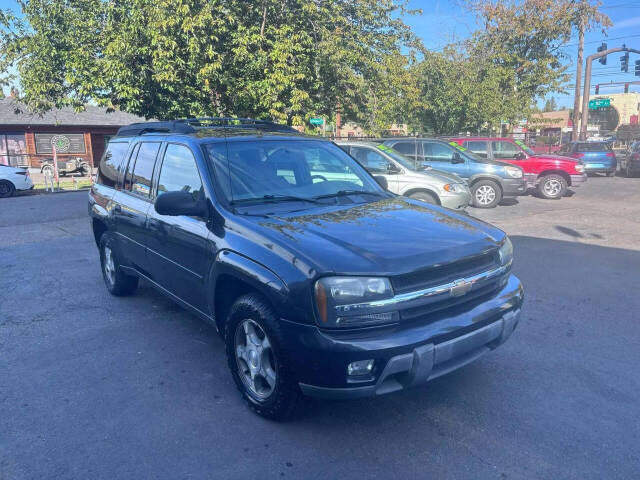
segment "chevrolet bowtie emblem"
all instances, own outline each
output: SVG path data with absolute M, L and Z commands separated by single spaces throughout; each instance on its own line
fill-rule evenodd
M 454 282 L 454 286 L 450 288 L 450 297 L 456 297 L 461 296 L 467 293 L 472 287 L 472 283 L 464 280 L 459 280 Z

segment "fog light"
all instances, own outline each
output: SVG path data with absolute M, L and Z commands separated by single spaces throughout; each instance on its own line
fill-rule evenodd
M 371 374 L 374 364 L 374 359 L 368 360 L 361 360 L 350 363 L 347 368 L 347 372 L 348 376 L 358 376 L 367 375 Z

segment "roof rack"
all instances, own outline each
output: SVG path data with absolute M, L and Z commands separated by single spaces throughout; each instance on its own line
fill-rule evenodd
M 191 118 L 167 121 L 158 121 L 135 123 L 121 127 L 116 134 L 118 136 L 132 136 L 141 135 L 145 133 L 182 133 L 186 134 L 193 133 L 204 128 L 249 128 L 275 132 L 282 132 L 299 133 L 298 131 L 289 126 L 276 123 L 271 121 L 248 118 L 232 117 L 199 117 L 197 118 Z

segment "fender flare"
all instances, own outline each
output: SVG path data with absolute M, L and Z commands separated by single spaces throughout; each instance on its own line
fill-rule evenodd
M 215 306 L 216 302 L 215 293 L 217 286 L 219 277 L 227 275 L 247 284 L 253 289 L 262 294 L 271 302 L 276 311 L 280 311 L 281 307 L 285 301 L 289 292 L 289 289 L 284 280 L 271 270 L 265 266 L 238 253 L 231 250 L 221 250 L 217 254 L 209 276 L 209 282 L 211 294 L 209 297 L 211 312 L 215 312 Z M 220 320 L 221 319 L 216 319 L 216 323 Z

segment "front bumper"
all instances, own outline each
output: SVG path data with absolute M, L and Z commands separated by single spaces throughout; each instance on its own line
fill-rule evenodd
M 516 179 L 510 179 L 502 179 L 501 183 L 503 191 L 503 196 L 517 196 L 526 194 L 527 188 L 524 178 Z
M 457 193 L 452 193 L 440 194 L 439 198 L 441 206 L 451 209 L 456 210 L 463 210 L 470 204 L 471 200 L 471 194 L 468 190 L 463 192 Z
M 580 186 L 586 182 L 588 177 L 586 173 L 575 175 L 570 175 L 571 183 L 571 187 L 576 187 Z
M 520 281 L 511 274 L 505 285 L 489 299 L 476 302 L 472 301 L 455 309 L 430 314 L 428 319 L 411 322 L 406 325 L 355 332 L 327 332 L 312 326 L 283 321 L 286 343 L 292 347 L 290 353 L 294 372 L 298 378 L 301 391 L 307 395 L 328 398 L 358 398 L 388 393 L 428 381 L 465 365 L 507 340 L 517 325 L 524 294 Z M 346 373 L 347 365 L 353 361 L 373 359 L 375 363 L 371 378 L 359 379 L 348 379 Z

